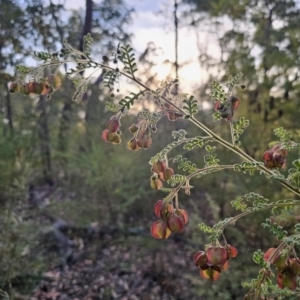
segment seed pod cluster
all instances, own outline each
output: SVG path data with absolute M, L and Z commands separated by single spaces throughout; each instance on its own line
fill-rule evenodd
M 102 133 L 102 139 L 106 142 L 108 142 L 114 144 L 120 144 L 121 142 L 121 132 L 119 129 L 121 125 L 118 117 L 116 116 L 112 116 L 108 122 L 106 126 L 106 128 Z
M 49 95 L 61 87 L 61 78 L 57 75 L 51 74 L 44 78 L 39 82 L 35 81 L 31 81 L 27 83 L 20 85 L 20 84 L 16 82 L 12 82 L 10 85 L 9 90 L 11 93 L 19 92 L 20 94 L 27 95 L 31 94 L 40 95 Z
M 154 207 L 154 212 L 157 217 L 161 219 L 153 222 L 151 226 L 151 233 L 154 238 L 159 239 L 166 239 L 170 236 L 172 232 L 183 232 L 184 228 L 188 221 L 188 216 L 185 210 L 181 209 L 175 209 L 171 203 L 168 203 L 163 200 L 158 200 Z

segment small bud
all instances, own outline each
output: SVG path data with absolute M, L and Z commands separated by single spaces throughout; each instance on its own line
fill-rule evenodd
M 153 133 L 156 133 L 157 131 L 157 127 L 153 125 L 150 127 L 150 128 Z
M 104 63 L 108 63 L 109 62 L 109 58 L 105 55 L 101 57 L 103 58 L 102 59 Z
M 113 62 L 115 64 L 117 64 L 117 59 L 114 59 Z

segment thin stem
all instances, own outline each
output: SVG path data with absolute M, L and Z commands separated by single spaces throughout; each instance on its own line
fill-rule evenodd
M 179 209 L 178 198 L 178 193 L 176 193 L 175 198 L 175 207 L 177 211 Z
M 230 218 L 230 220 L 221 226 L 219 230 L 222 232 L 223 232 L 225 228 L 229 225 L 233 223 L 233 224 L 239 219 L 245 216 L 254 212 L 255 212 L 267 209 L 274 207 L 278 207 L 293 206 L 299 206 L 300 204 L 300 200 L 299 203 L 280 203 L 270 204 L 266 206 L 256 210 L 248 210 L 241 213 L 234 217 Z M 292 200 L 290 201 L 294 201 L 296 200 Z M 287 200 L 289 200 L 288 198 Z
M 231 135 L 232 145 L 235 146 L 234 132 L 233 127 L 233 123 L 232 118 L 229 123 L 230 125 L 230 131 Z
M 168 199 L 173 198 L 185 184 L 188 181 L 195 176 L 204 171 L 213 170 L 217 171 L 225 169 L 233 168 L 235 166 L 231 165 L 222 165 L 218 166 L 215 166 L 207 167 L 200 169 L 199 169 L 187 176 L 185 181 L 180 183 L 177 187 L 173 189 L 171 193 L 167 196 Z

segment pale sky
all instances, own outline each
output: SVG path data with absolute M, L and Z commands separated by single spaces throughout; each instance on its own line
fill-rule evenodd
M 175 61 L 175 41 L 173 12 L 174 6 L 174 0 L 126 0 L 129 7 L 133 7 L 135 11 L 133 18 L 133 23 L 129 26 L 129 31 L 133 33 L 132 46 L 137 55 L 141 54 L 147 47 L 148 42 L 153 41 L 156 46 L 162 48 L 162 56 L 157 60 L 162 62 L 166 60 Z M 199 52 L 197 48 L 197 44 L 195 32 L 190 31 L 186 28 L 179 29 L 179 39 L 178 56 L 179 64 L 185 63 L 185 65 L 179 69 L 179 75 L 181 91 L 187 93 L 191 93 L 199 84 L 207 79 L 207 74 L 205 70 L 201 70 L 198 58 Z M 85 1 L 66 0 L 66 9 L 77 9 L 84 8 Z M 155 69 L 158 74 L 159 79 L 164 79 L 169 71 L 169 67 L 160 66 Z M 163 14 L 158 14 L 159 10 L 163 11 Z M 202 36 L 204 41 L 204 36 Z

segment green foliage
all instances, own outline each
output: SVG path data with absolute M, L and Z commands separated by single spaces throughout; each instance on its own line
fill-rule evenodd
M 172 135 L 174 139 L 178 139 L 180 141 L 184 139 L 185 139 L 185 137 L 187 133 L 185 130 L 181 129 L 178 131 L 174 131 L 173 130 Z
M 50 61 L 53 60 L 57 60 L 57 58 L 49 53 L 47 52 L 40 52 L 34 51 L 33 53 L 33 57 L 38 61 L 40 61 L 44 63 L 45 63 L 50 60 Z
M 234 142 L 236 146 L 240 146 L 239 137 L 243 134 L 245 127 L 246 129 L 249 125 L 249 120 L 247 120 L 243 117 L 242 116 L 239 120 L 233 123 L 233 132 Z
M 219 82 L 215 81 L 214 82 L 210 84 L 211 90 L 210 96 L 215 102 L 219 101 L 223 104 L 225 104 L 227 101 L 228 94 L 226 93 L 224 89 Z
M 131 47 L 132 46 L 126 45 L 128 46 L 123 46 L 119 49 L 121 49 L 121 53 L 118 57 L 119 59 L 124 65 L 125 72 L 129 74 L 134 78 L 135 78 L 135 76 L 134 74 L 137 70 L 137 66 L 135 60 L 135 56 Z
M 214 166 L 218 165 L 219 159 L 217 159 L 217 155 L 215 154 L 214 153 L 217 147 L 208 145 L 205 147 L 205 149 L 208 153 L 208 155 L 205 155 L 204 158 L 205 165 L 206 167 L 210 166 Z
M 114 90 L 114 86 L 119 77 L 119 73 L 114 70 L 109 70 L 111 71 L 106 72 L 104 76 L 104 86 L 109 88 L 110 91 Z
M 243 74 L 244 73 L 240 72 L 238 74 L 234 76 L 230 75 L 227 83 L 226 84 L 226 85 L 228 89 L 228 94 L 232 94 L 231 93 L 236 85 L 240 80 L 242 78 Z
M 182 155 L 177 155 L 173 160 L 174 163 L 178 163 L 178 168 L 183 170 L 185 172 L 192 173 L 196 171 L 197 169 L 196 164 L 192 163 L 193 162 L 186 160 L 188 159 L 181 156 Z
M 274 129 L 274 132 L 277 137 L 279 137 L 281 142 L 287 142 L 291 139 L 291 135 L 285 130 L 282 127 Z
M 262 223 L 262 227 L 269 229 L 269 230 L 274 237 L 278 240 L 281 241 L 287 236 L 288 232 L 285 230 L 283 230 L 283 227 L 279 225 L 275 222 L 272 222 L 269 218 L 268 220 L 267 218 L 265 223 Z
M 116 113 L 120 111 L 120 107 L 121 108 L 119 104 L 112 103 L 111 101 L 107 101 L 106 104 L 105 109 L 108 111 Z
M 253 258 L 252 258 L 255 263 L 261 267 L 265 268 L 267 267 L 267 263 L 264 259 L 264 252 L 260 249 L 256 251 L 253 254 Z
M 168 184 L 169 184 L 173 187 L 179 184 L 181 184 L 185 182 L 186 182 L 187 179 L 186 176 L 177 174 L 173 175 L 172 175 L 171 179 L 168 180 Z
M 144 91 L 140 91 L 139 93 L 135 93 L 131 92 L 129 95 L 124 97 L 124 98 L 119 101 L 120 111 L 123 112 L 127 109 L 128 111 L 132 105 L 133 106 L 135 101 L 138 100 L 141 95 L 145 96 L 144 95 Z
M 200 230 L 204 232 L 204 233 L 211 234 L 215 233 L 215 230 L 211 227 L 207 225 L 204 223 L 200 223 L 198 226 Z
M 239 196 L 238 195 L 235 199 L 230 202 L 232 206 L 233 207 L 237 210 L 243 211 L 242 212 L 246 210 L 248 206 L 245 201 L 243 197 Z
M 84 40 L 83 47 L 83 53 L 87 56 L 85 57 L 89 58 L 91 54 L 91 47 L 93 43 L 93 39 L 90 33 L 89 33 L 83 37 L 83 42 Z
M 246 174 L 247 173 L 251 174 L 249 175 L 254 175 L 254 172 L 259 169 L 259 167 L 263 165 L 263 163 L 259 162 L 247 162 L 245 161 L 240 164 L 235 164 L 234 166 L 234 170 L 236 171 L 240 171 Z
M 205 137 L 197 136 L 197 137 L 190 139 L 186 142 L 183 148 L 189 150 L 189 151 L 193 149 L 197 146 L 199 146 L 201 148 L 203 147 L 205 143 L 207 143 L 211 141 L 211 138 L 209 137 Z
M 79 217 L 84 224 L 92 217 L 108 223 L 126 212 L 126 208 L 144 204 L 144 194 L 140 184 L 140 171 L 135 169 L 137 165 L 136 161 L 125 159 L 123 152 L 116 152 L 92 142 L 88 137 L 92 129 L 87 125 L 90 117 L 87 113 L 86 124 L 77 119 L 75 124 L 88 132 L 80 137 L 73 135 L 77 147 L 72 154 L 58 154 L 59 159 L 69 160 L 62 169 L 68 175 L 63 175 L 76 187 L 85 182 L 84 187 L 79 190 L 80 194 L 73 205 L 74 211 L 80 204 L 84 211 Z M 235 148 L 242 142 L 244 129 L 250 124 L 243 116 L 237 122 L 230 120 L 233 145 L 227 141 L 227 136 L 222 137 L 206 126 L 205 112 L 201 112 L 201 122 L 195 119 L 194 115 L 198 112 L 198 103 L 192 96 L 188 99 L 182 96 L 172 96 L 170 90 L 174 81 L 154 93 L 161 108 L 168 102 L 163 100 L 178 101 L 183 97 L 183 109 L 186 114 L 185 119 L 192 121 L 209 136 L 205 137 L 186 138 L 187 131 L 181 130 L 172 133 L 175 140 L 151 158 L 150 165 L 159 160 L 167 161 L 169 152 L 179 145 L 184 144 L 183 149 L 192 150 L 197 146 L 202 147 L 212 140 L 247 161 L 237 164 L 219 165 L 220 160 L 232 161 L 222 153 L 217 158 L 216 147 L 206 145 L 205 149 L 208 153 L 204 158 L 205 167 L 201 172 L 192 161 L 178 154 L 172 161 L 179 164 L 178 168 L 191 174 L 187 176 L 176 174 L 167 181 L 174 189 L 162 187 L 161 191 L 170 192 L 164 199 L 177 201 L 180 188 L 190 190 L 189 181 L 192 177 L 200 177 L 226 168 L 252 175 L 258 168 L 269 179 L 273 179 L 299 197 L 299 159 L 294 161 L 294 168 L 289 170 L 287 179 L 279 170 L 268 171 L 263 163 L 248 158 L 258 149 L 261 151 L 260 142 L 252 139 L 246 143 L 247 151 Z M 228 225 L 234 225 L 239 218 L 260 211 L 272 208 L 274 214 L 283 209 L 289 210 L 299 204 L 296 200 L 277 200 L 287 196 L 275 186 L 270 192 L 273 202 L 258 194 L 253 193 L 247 194 L 243 197 L 236 197 L 231 203 L 234 208 L 242 212 L 238 216 L 223 219 L 230 211 L 227 206 L 229 192 L 243 189 L 256 188 L 257 177 L 251 177 L 254 183 L 251 187 L 247 179 L 235 182 L 236 177 L 224 172 L 223 178 L 215 181 L 219 189 L 225 190 L 217 199 L 220 209 L 210 221 L 208 212 L 207 221 L 216 223 L 212 227 L 202 223 L 198 226 L 202 231 L 209 234 L 210 243 L 219 243 L 219 239 Z M 131 79 L 146 90 L 137 93 L 131 93 L 116 104 L 111 103 L 106 105 L 108 111 L 124 113 L 132 107 L 136 100 L 146 92 L 153 91 L 138 80 L 136 75 L 137 67 L 132 48 L 128 46 L 118 48 L 116 57 L 124 64 L 125 74 L 118 69 L 109 66 L 110 58 L 102 64 L 90 61 L 92 40 L 90 34 L 84 38 L 83 52 L 78 51 L 64 40 L 63 57 L 69 56 L 78 65 L 68 71 L 67 75 L 74 83 L 76 88 L 75 99 L 79 99 L 87 92 L 88 80 L 81 76 L 84 70 L 91 67 L 96 68 L 103 67 L 109 70 L 104 77 L 104 84 L 112 92 L 122 74 Z M 275 82 L 281 82 L 282 76 L 273 74 L 282 67 L 279 62 L 272 71 L 268 65 L 268 55 L 272 52 L 269 45 L 262 44 L 261 38 L 252 39 L 258 44 L 264 53 L 263 68 L 258 67 L 262 74 L 256 83 L 253 74 L 245 79 L 249 88 L 249 98 L 254 103 L 258 101 L 255 97 L 258 82 L 264 82 L 264 93 L 260 98 L 269 100 L 271 90 Z M 211 96 L 215 102 L 219 101 L 229 112 L 232 107 L 229 98 L 242 75 L 240 71 L 247 67 L 243 62 L 235 60 L 236 48 L 223 57 L 233 60 L 230 70 L 226 69 L 226 74 L 238 73 L 230 77 L 225 90 L 217 80 L 211 84 Z M 262 268 L 257 278 L 244 285 L 254 290 L 253 299 L 259 299 L 269 293 L 270 277 L 263 258 L 263 254 L 261 250 L 253 254 L 253 260 Z M 296 228 L 296 234 L 289 236 L 281 225 L 268 219 L 261 225 L 268 229 L 275 238 L 291 246 L 300 245 L 300 238 Z M 240 35 L 240 43 L 236 32 L 232 32 L 219 40 L 230 48 L 240 46 L 240 51 L 245 54 L 243 58 L 246 62 L 251 53 L 243 43 L 249 43 L 244 34 Z M 282 149 L 291 150 L 300 148 L 298 144 L 290 140 L 292 136 L 280 127 L 274 131 L 279 138 Z M 147 125 L 154 125 L 163 117 L 163 112 L 153 113 L 144 110 L 138 114 L 138 119 L 146 121 Z M 55 66 L 58 56 L 38 51 L 36 57 L 47 64 L 39 69 Z M 274 106 L 270 101 L 270 105 L 264 105 L 264 118 L 265 125 L 269 121 L 268 117 Z M 35 71 L 20 67 L 19 72 L 23 79 L 28 75 L 37 76 Z M 240 228 L 244 235 L 258 234 L 255 230 L 242 224 Z M 233 13 L 237 8 L 231 3 L 227 15 L 235 21 L 240 20 Z M 213 194 L 215 186 L 203 184 L 204 193 Z M 225 6 L 219 1 L 215 1 L 213 7 L 218 11 Z M 214 121 L 225 117 L 220 112 L 215 112 L 213 116 Z M 136 178 L 127 184 L 122 183 L 129 177 Z M 253 122 L 258 130 L 262 129 L 260 122 Z M 258 105 L 248 111 L 258 111 L 262 107 Z M 55 212 L 69 210 L 60 208 L 59 203 Z M 256 7 L 252 7 L 249 13 L 252 17 Z M 81 103 L 78 103 L 77 110 L 82 109 Z M 108 162 L 114 161 L 114 169 Z M 261 35 L 261 31 L 257 30 L 254 34 Z M 55 170 L 61 170 L 56 164 Z M 99 200 L 105 199 L 105 204 Z M 55 128 L 50 133 L 54 134 Z M 92 206 L 88 201 L 93 201 Z M 48 64 L 50 59 L 52 64 Z
M 185 99 L 184 98 L 183 103 L 187 105 L 183 105 L 183 109 L 189 117 L 192 117 L 193 115 L 198 113 L 198 101 L 194 99 L 194 96 L 190 96 L 189 99 Z

